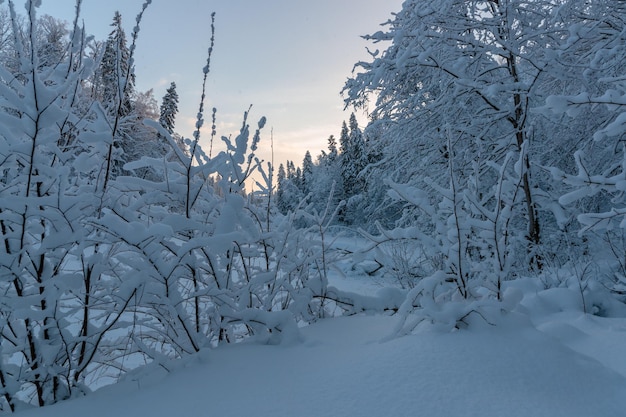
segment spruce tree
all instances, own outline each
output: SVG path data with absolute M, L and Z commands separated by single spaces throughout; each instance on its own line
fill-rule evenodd
M 338 154 L 337 143 L 336 139 L 333 134 L 328 139 L 328 148 L 329 152 L 327 155 L 329 164 L 333 165 L 337 158 Z
M 355 194 L 360 193 L 363 191 L 364 186 L 361 174 L 368 164 L 368 158 L 364 136 L 358 125 L 358 122 L 354 113 L 352 113 L 349 120 L 350 138 L 352 166 L 354 178 Z
M 137 157 L 147 153 L 142 151 L 146 144 L 142 139 L 146 132 L 141 115 L 135 113 L 135 101 L 137 97 L 135 90 L 135 79 L 132 69 L 132 59 L 125 32 L 122 26 L 122 15 L 116 11 L 111 24 L 113 29 L 102 47 L 103 51 L 99 64 L 92 78 L 92 98 L 100 103 L 106 112 L 112 130 L 113 140 L 113 146 L 108 154 L 107 178 L 114 178 L 122 173 L 124 164 Z
M 301 167 L 297 167 L 295 172 L 295 176 L 293 182 L 295 183 L 294 184 L 299 191 L 303 191 L 302 171 Z
M 300 167 L 296 168 L 293 161 L 287 161 L 286 167 L 282 164 L 280 164 L 277 175 L 277 181 L 278 183 L 276 200 L 279 211 L 284 214 L 296 208 L 303 197 L 303 194 L 301 189 L 302 183 L 302 171 Z
M 101 61 L 95 77 L 94 86 L 96 98 L 100 100 L 111 116 L 115 117 L 116 115 L 122 117 L 129 115 L 132 110 L 131 98 L 134 93 L 134 89 L 135 79 L 130 67 L 130 52 L 128 47 L 125 33 L 122 27 L 122 18 L 120 13 L 116 11 L 111 25 L 113 29 L 109 35 L 105 45 Z
M 307 149 L 305 156 L 303 160 L 302 171 L 302 176 L 301 181 L 303 194 L 307 195 L 308 194 L 313 191 L 311 186 L 313 183 L 313 170 L 314 168 L 311 153 Z
M 342 125 L 339 142 L 340 146 L 340 153 L 343 154 L 349 152 L 350 147 L 349 140 L 350 142 L 349 130 L 347 124 L 344 119 Z
M 172 82 L 170 86 L 166 91 L 166 93 L 162 100 L 162 103 L 160 109 L 160 114 L 159 123 L 171 134 L 173 133 L 175 124 L 175 119 L 178 112 L 178 104 L 179 100 L 178 95 L 176 89 L 176 83 Z
M 367 156 L 362 131 L 359 129 L 355 114 L 351 114 L 349 123 L 349 127 L 344 121 L 342 128 L 340 139 L 341 153 L 342 153 L 341 162 L 341 170 L 345 194 L 346 199 L 363 192 L 363 187 L 362 180 L 358 177 L 367 164 Z
M 278 168 L 277 179 L 276 204 L 278 209 L 281 213 L 286 214 L 289 209 L 288 204 L 286 200 L 287 178 L 285 168 L 283 164 L 281 163 Z
M 350 164 L 352 164 L 350 150 L 351 148 L 349 130 L 346 122 L 343 121 L 339 140 L 340 146 L 340 169 L 342 182 L 343 186 L 344 196 L 348 196 L 352 195 L 352 181 Z
M 292 181 L 295 179 L 296 171 L 295 166 L 293 162 L 288 160 L 287 163 L 287 165 L 286 178 Z

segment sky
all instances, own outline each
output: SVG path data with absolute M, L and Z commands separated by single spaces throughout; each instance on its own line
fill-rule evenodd
M 212 12 L 216 13 L 215 45 L 208 82 L 206 109 L 217 108 L 218 134 L 226 136 L 237 133 L 241 125 L 243 112 L 253 105 L 250 117 L 251 125 L 264 115 L 268 121 L 263 131 L 259 154 L 266 162 L 271 160 L 271 136 L 273 140 L 275 166 L 289 159 L 300 164 L 307 149 L 315 156 L 326 147 L 329 135 L 339 136 L 342 120 L 348 120 L 351 110 L 345 111 L 340 91 L 357 61 L 370 59 L 365 47 L 376 48 L 360 37 L 381 30 L 380 24 L 390 19 L 401 8 L 402 0 L 214 0 L 154 0 L 145 13 L 137 45 L 135 61 L 136 86 L 141 92 L 152 88 L 159 104 L 170 82 L 176 82 L 180 100 L 176 131 L 186 137 L 191 137 L 200 99 L 202 76 L 211 35 L 210 18 Z M 114 12 L 120 10 L 126 32 L 129 38 L 136 18 L 143 0 L 83 0 L 81 15 L 87 32 L 99 40 L 106 40 Z M 75 0 L 43 0 L 38 13 L 72 21 L 75 8 Z M 361 113 L 356 113 L 363 125 L 367 118 Z M 210 110 L 205 118 L 210 120 Z

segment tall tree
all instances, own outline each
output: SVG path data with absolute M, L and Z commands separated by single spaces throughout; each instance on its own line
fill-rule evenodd
M 302 167 L 302 180 L 301 178 L 302 186 L 303 195 L 307 195 L 314 190 L 312 190 L 314 165 L 312 159 L 311 153 L 307 150 L 304 157 Z
M 403 181 L 415 181 L 426 176 L 445 178 L 450 166 L 454 167 L 456 179 L 465 187 L 473 187 L 479 200 L 488 195 L 496 180 L 490 167 L 492 163 L 501 163 L 510 151 L 515 152 L 518 163 L 510 167 L 508 174 L 520 187 L 515 206 L 516 223 L 524 219 L 527 244 L 532 249 L 541 243 L 541 221 L 539 201 L 542 191 L 533 170 L 541 143 L 532 140 L 544 121 L 530 110 L 535 105 L 542 103 L 558 75 L 551 72 L 552 50 L 563 42 L 567 35 L 568 28 L 559 15 L 559 6 L 567 2 L 542 0 L 443 0 L 435 3 L 424 0 L 408 0 L 389 24 L 388 30 L 366 37 L 374 42 L 391 41 L 390 46 L 381 54 L 372 54 L 372 61 L 358 64 L 364 71 L 354 76 L 345 86 L 346 102 L 364 108 L 373 96 L 375 105 L 371 110 L 378 122 L 387 124 L 385 161 L 396 169 L 393 174 Z M 451 166 L 447 158 L 456 158 Z
M 284 214 L 288 211 L 287 204 L 285 200 L 285 189 L 287 185 L 286 183 L 287 179 L 284 164 L 280 163 L 277 174 L 276 204 L 279 211 Z
M 348 153 L 352 172 L 350 175 L 352 183 L 353 194 L 358 194 L 364 192 L 364 181 L 362 176 L 362 172 L 366 167 L 368 163 L 368 154 L 366 149 L 366 145 L 363 133 L 358 124 L 358 122 L 354 113 L 352 113 L 349 118 L 350 138 L 349 142 L 350 146 Z
M 340 156 L 341 176 L 343 187 L 343 197 L 347 198 L 354 195 L 353 185 L 355 180 L 353 167 L 350 165 L 353 163 L 352 158 L 352 148 L 350 132 L 347 124 L 344 119 L 341 129 L 339 141 L 340 147 Z
M 37 48 L 37 54 L 39 58 L 41 66 L 51 66 L 60 64 L 63 60 L 67 51 L 67 37 L 69 33 L 66 22 L 57 19 L 48 15 L 44 15 L 38 19 Z
M 333 164 L 336 160 L 338 155 L 337 141 L 334 135 L 330 135 L 327 141 L 328 143 L 328 151 L 329 151 L 327 155 L 329 163 Z
M 277 173 L 278 189 L 277 204 L 280 211 L 284 214 L 297 208 L 304 196 L 302 188 L 302 170 L 300 167 L 296 167 L 293 161 L 288 160 L 286 164 L 286 168 L 281 164 Z
M 113 29 L 110 33 L 104 45 L 104 51 L 98 68 L 95 75 L 94 86 L 96 99 L 100 101 L 113 117 L 117 115 L 123 117 L 131 113 L 132 109 L 131 97 L 133 97 L 134 91 L 135 77 L 131 67 L 130 56 L 130 51 L 127 44 L 126 34 L 122 26 L 122 15 L 116 10 L 111 25 Z
M 626 133 L 626 86 L 624 82 L 626 70 L 626 3 L 603 0 L 598 0 L 583 7 L 569 7 L 567 13 L 576 19 L 566 43 L 559 50 L 555 58 L 563 68 L 564 79 L 569 85 L 561 94 L 549 97 L 545 109 L 565 116 L 565 124 L 577 127 L 575 136 L 578 148 L 574 158 L 576 166 L 553 171 L 556 177 L 572 187 L 560 200 L 563 204 L 574 210 L 585 229 L 607 229 L 607 236 L 624 227 L 624 194 L 622 185 L 625 177 L 626 155 L 623 144 Z M 612 243 L 607 253 L 620 252 Z M 574 77 L 585 80 L 584 84 L 571 81 Z
M 350 136 L 348 126 L 344 119 L 342 123 L 342 125 L 340 133 L 339 143 L 340 147 L 339 146 L 339 151 L 341 154 L 345 154 L 350 148 Z
M 176 116 L 178 112 L 178 106 L 179 98 L 176 89 L 176 83 L 172 82 L 167 90 L 162 100 L 162 103 L 160 107 L 160 113 L 159 122 L 171 135 L 174 131 L 175 121 Z

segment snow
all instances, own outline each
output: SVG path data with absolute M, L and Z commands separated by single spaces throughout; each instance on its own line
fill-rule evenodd
M 595 248 L 595 239 L 569 244 L 574 217 L 587 229 L 626 227 L 626 163 L 620 164 L 616 145 L 589 142 L 625 134 L 623 79 L 613 77 L 624 50 L 610 45 L 624 36 L 610 24 L 571 31 L 582 43 L 532 34 L 566 30 L 576 19 L 578 3 L 565 15 L 542 5 L 532 19 L 513 7 L 510 21 L 478 4 L 457 16 L 454 0 L 435 6 L 408 0 L 385 34 L 395 44 L 346 83 L 347 102 L 359 107 L 372 97 L 376 122 L 363 134 L 353 113 L 342 129 L 340 159 L 335 139 L 316 167 L 308 151 L 301 169 L 290 162 L 278 175 L 277 201 L 300 200 L 279 207 L 296 211 L 308 206 L 309 215 L 274 216 L 270 197 L 244 199 L 244 182 L 262 163 L 254 154 L 266 119 L 262 117 L 250 143 L 249 109 L 237 136 L 222 136 L 228 150 L 208 156 L 198 147 L 213 40 L 209 48 L 196 127 L 187 155 L 163 128 L 159 131 L 176 150 L 179 162 L 165 154 L 162 142 L 139 123 L 150 111 L 151 92 L 131 98 L 133 57 L 140 19 L 151 0 L 145 0 L 127 49 L 118 12 L 94 77 L 81 60 L 89 41 L 82 42 L 75 23 L 74 46 L 51 40 L 61 52 L 39 51 L 40 29 L 33 13 L 42 1 L 29 0 L 23 44 L 12 1 L 10 7 L 14 36 L 12 68 L 0 67 L 0 115 L 3 151 L 0 218 L 5 246 L 0 258 L 5 284 L 0 312 L 2 409 L 52 402 L 68 391 L 76 395 L 83 381 L 94 389 L 133 368 L 119 383 L 44 409 L 19 410 L 21 416 L 202 415 L 237 416 L 626 416 L 626 365 L 623 350 L 626 340 L 626 305 L 607 289 L 597 275 L 611 277 L 617 272 L 590 258 L 608 249 L 623 272 L 622 243 Z M 361 249 L 357 234 L 330 241 L 334 203 L 347 224 L 367 226 L 376 206 L 383 224 L 412 224 L 371 237 Z M 520 97 L 534 104 L 571 81 L 566 91 L 608 89 L 601 97 L 586 91 L 572 97 L 549 97 L 540 113 L 563 113 L 580 118 L 570 127 L 518 107 Z M 554 138 L 551 149 L 568 157 L 560 163 L 532 139 L 536 129 L 540 137 Z M 551 203 L 563 230 L 555 231 L 534 207 L 547 208 Z M 546 165 L 559 184 L 532 179 L 531 171 Z M 541 265 L 555 270 L 530 279 L 518 277 Z M 344 179 L 336 197 L 324 195 L 336 176 Z M 227 340 L 240 342 L 186 356 L 189 352 Z M 601 2 L 593 11 L 610 18 L 611 2 Z M 380 205 L 385 183 L 397 202 Z M 573 155 L 578 174 L 565 174 L 574 170 L 568 140 L 581 149 Z M 570 62 L 578 69 L 568 77 L 557 68 Z M 515 29 L 520 36 L 500 41 L 503 29 Z M 355 315 L 298 324 L 349 311 Z M 528 240 L 539 243 L 539 224 L 546 222 L 540 245 L 528 247 Z M 295 191 L 282 194 L 282 180 L 291 181 Z M 580 213 L 582 206 L 599 208 L 605 212 Z M 129 178 L 131 168 L 151 168 Z M 518 75 L 538 82 L 523 86 Z M 217 137 L 214 108 L 211 137 Z M 152 353 L 153 364 L 138 366 Z M 561 63 L 550 69 L 548 55 Z M 365 152 L 370 138 L 380 143 Z M 269 169 L 265 189 L 273 190 Z M 609 285 L 622 285 L 623 273 Z M 327 266 L 337 268 L 328 280 Z M 573 188 L 564 196 L 561 185 Z M 119 165 L 143 155 L 143 160 Z
M 582 312 L 575 292 L 565 288 L 542 291 L 534 281 L 514 285 L 527 294 L 517 311 L 504 315 L 495 327 L 478 320 L 467 329 L 442 333 L 427 325 L 407 336 L 390 337 L 399 318 L 388 315 L 351 316 L 326 319 L 301 329 L 301 338 L 277 346 L 248 342 L 207 350 L 185 360 L 146 367 L 131 374 L 121 383 L 106 387 L 87 396 L 40 409 L 19 411 L 20 417 L 121 416 L 145 416 L 158 417 L 215 415 L 220 416 L 395 416 L 559 417 L 620 416 L 626 415 L 626 363 L 623 352 L 626 341 L 626 319 L 591 316 Z M 380 284 L 359 283 L 357 276 L 345 277 L 334 276 L 331 283 L 367 295 L 379 292 Z

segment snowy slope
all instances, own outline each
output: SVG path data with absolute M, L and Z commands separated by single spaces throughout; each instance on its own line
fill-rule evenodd
M 162 370 L 149 372 L 118 385 L 105 388 L 89 396 L 42 409 L 19 412 L 20 416 L 64 417 L 75 416 L 145 416 L 158 417 L 187 416 L 302 416 L 426 416 L 431 417 L 470 416 L 597 417 L 626 416 L 626 367 L 599 361 L 604 352 L 584 340 L 607 340 L 622 347 L 626 345 L 626 326 L 622 319 L 619 325 L 612 319 L 591 318 L 570 313 L 543 324 L 548 334 L 537 331 L 525 317 L 514 315 L 497 327 L 486 326 L 445 334 L 429 331 L 394 339 L 385 339 L 396 320 L 392 317 L 364 316 L 330 319 L 303 329 L 301 342 L 285 346 L 242 344 L 205 352 L 166 372 Z M 559 335 L 571 344 L 579 341 L 581 354 L 564 345 Z

